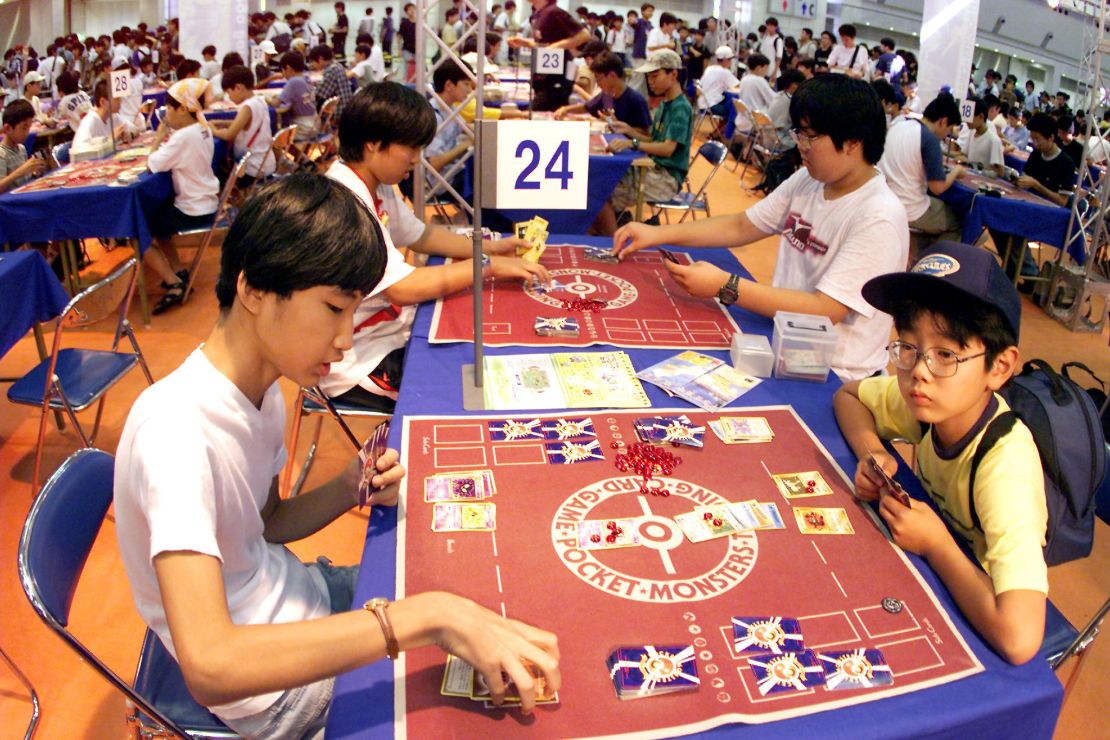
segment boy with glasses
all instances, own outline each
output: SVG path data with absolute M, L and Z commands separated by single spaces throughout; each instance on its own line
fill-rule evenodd
M 1021 364 L 1017 345 L 1022 302 L 992 253 L 959 243 L 939 242 L 910 271 L 873 278 L 863 288 L 863 297 L 878 309 L 892 314 L 899 338 L 888 346 L 897 375 L 849 383 L 838 391 L 833 401 L 840 429 L 860 461 L 854 478 L 860 499 L 874 500 L 885 492 L 871 461 L 893 476 L 898 463 L 883 447 L 883 440 L 901 437 L 916 443 L 917 475 L 941 516 L 926 502 L 911 499 L 908 507 L 891 495 L 881 495 L 879 510 L 898 545 L 925 558 L 940 577 L 967 619 L 1003 658 L 1016 665 L 1036 657 L 1043 638 L 1048 573 L 1042 552 L 1048 517 L 1039 453 L 1031 433 L 1018 419 L 982 457 L 973 477 L 973 460 L 986 435 L 996 431 L 995 420 L 1010 409 L 998 393 Z M 963 547 L 970 549 L 982 570 L 963 553 Z
M 885 368 L 887 361 L 884 348 L 891 329 L 891 317 L 876 310 L 859 295 L 863 284 L 872 277 L 904 268 L 908 258 L 908 231 L 906 211 L 875 166 L 883 154 L 887 121 L 877 96 L 868 83 L 839 75 L 826 75 L 802 83 L 790 100 L 790 115 L 803 167 L 768 196 L 741 214 L 657 227 L 636 223 L 624 226 L 614 235 L 614 252 L 621 258 L 641 249 L 667 244 L 689 247 L 731 247 L 749 244 L 772 234 L 780 234 L 776 266 L 771 286 L 732 275 L 705 261 L 683 266 L 666 261 L 665 267 L 679 285 L 696 297 L 717 297 L 724 305 L 736 305 L 765 316 L 785 311 L 826 316 L 838 325 L 838 342 L 831 368 L 844 380 L 863 378 Z

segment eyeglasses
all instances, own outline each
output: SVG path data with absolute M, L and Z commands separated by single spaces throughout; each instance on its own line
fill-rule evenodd
M 914 370 L 919 360 L 923 358 L 928 369 L 936 377 L 941 378 L 954 376 L 962 363 L 986 355 L 986 351 L 965 357 L 959 357 L 956 352 L 948 349 L 936 347 L 922 350 L 912 344 L 900 341 L 894 341 L 887 346 L 892 364 L 899 370 Z
M 790 129 L 791 136 L 798 145 L 802 145 L 808 148 L 808 147 L 812 146 L 813 142 L 825 134 L 806 134 L 799 128 L 795 127 L 795 128 Z

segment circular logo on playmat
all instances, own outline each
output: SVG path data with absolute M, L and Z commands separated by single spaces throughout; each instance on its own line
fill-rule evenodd
M 722 595 L 741 583 L 753 570 L 759 552 L 755 531 L 738 531 L 727 537 L 695 545 L 689 542 L 673 519 L 654 510 L 663 508 L 663 501 L 685 499 L 693 506 L 710 506 L 727 503 L 726 499 L 715 492 L 680 479 L 667 477 L 653 479 L 652 488 L 666 489 L 667 497 L 640 494 L 641 479 L 636 476 L 619 476 L 604 479 L 571 494 L 557 508 L 551 527 L 552 544 L 561 562 L 584 583 L 605 593 L 638 602 L 657 603 L 678 603 L 703 600 Z M 677 550 L 693 547 L 714 549 L 720 554 L 708 565 L 700 565 L 695 572 L 685 572 L 672 555 Z M 590 537 L 590 524 L 579 526 L 583 522 L 598 522 L 611 532 L 619 530 L 620 537 Z M 629 504 L 619 516 L 601 504 L 617 496 L 627 497 Z M 639 557 L 629 558 L 628 549 L 640 550 Z
M 543 304 L 562 309 L 564 301 L 575 299 L 591 299 L 607 301 L 606 310 L 622 308 L 634 302 L 638 296 L 638 291 L 633 284 L 625 280 L 606 273 L 586 268 L 550 269 L 550 275 L 557 284 L 555 288 L 540 290 L 528 281 L 524 282 L 523 287 L 526 294 Z

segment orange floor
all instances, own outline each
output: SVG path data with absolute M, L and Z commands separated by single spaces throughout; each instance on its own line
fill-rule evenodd
M 122 699 L 41 624 L 28 605 L 17 580 L 15 563 L 19 533 L 30 504 L 30 481 L 38 411 L 0 401 L 0 564 L 0 644 L 19 664 L 37 688 L 43 712 L 38 738 L 111 738 L 124 736 Z M 111 667 L 130 679 L 143 629 L 131 601 L 116 548 L 114 527 L 110 516 L 88 564 L 72 615 L 74 629 Z M 155 319 L 151 328 L 138 327 L 139 340 L 156 379 L 164 376 L 201 342 L 216 317 L 216 305 L 212 290 L 218 265 L 218 250 L 212 250 L 204 259 L 196 296 L 185 306 Z M 1110 592 L 1110 530 L 1100 522 L 1092 557 L 1054 569 L 1050 574 L 1051 598 L 1074 623 L 1083 624 Z M 1024 357 L 1042 357 L 1057 365 L 1067 359 L 1081 359 L 1105 377 L 1110 377 L 1110 358 L 1106 330 L 1100 335 L 1069 332 L 1026 300 L 1024 304 L 1021 348 Z M 1110 639 L 1103 637 L 1091 649 L 1086 667 L 1061 716 L 1056 735 L 1061 738 L 1110 737 L 1110 725 L 1104 720 L 1110 674 Z M 358 562 L 366 518 L 351 512 L 317 535 L 292 547 L 304 559 L 326 552 L 337 563 Z M 0 663 L 0 738 L 21 737 L 30 713 L 30 699 L 15 677 Z M 110 393 L 98 446 L 113 451 L 130 403 L 146 384 L 140 373 L 133 373 Z M 727 169 L 720 173 L 709 190 L 714 213 L 739 212 L 753 201 Z M 326 423 L 319 457 L 309 480 L 310 487 L 338 471 L 348 453 L 345 444 Z M 775 242 L 771 239 L 734 251 L 758 279 L 768 281 L 773 267 Z M 37 361 L 33 342 L 27 337 L 0 361 L 0 377 L 19 375 Z M 53 470 L 76 446 L 74 434 L 51 428 L 48 434 L 44 469 Z M 106 255 L 91 247 L 95 261 L 89 272 L 100 274 L 125 255 L 118 249 Z M 287 401 L 292 404 L 295 388 L 284 386 Z M 704 175 L 699 164 L 691 176 L 696 182 Z M 303 459 L 306 440 L 302 438 L 298 459 Z M 136 307 L 131 321 L 142 324 Z M 89 342 L 104 338 L 90 331 Z

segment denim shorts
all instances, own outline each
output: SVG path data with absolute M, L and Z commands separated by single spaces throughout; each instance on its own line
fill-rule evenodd
M 273 705 L 261 712 L 241 718 L 223 721 L 233 730 L 249 740 L 284 740 L 288 738 L 299 738 L 303 740 L 322 740 L 332 698 L 335 678 L 329 678 L 308 685 L 285 691 Z M 316 562 L 305 566 L 319 572 L 327 585 L 332 614 L 350 610 L 359 566 L 333 566 L 327 558 L 321 556 Z

